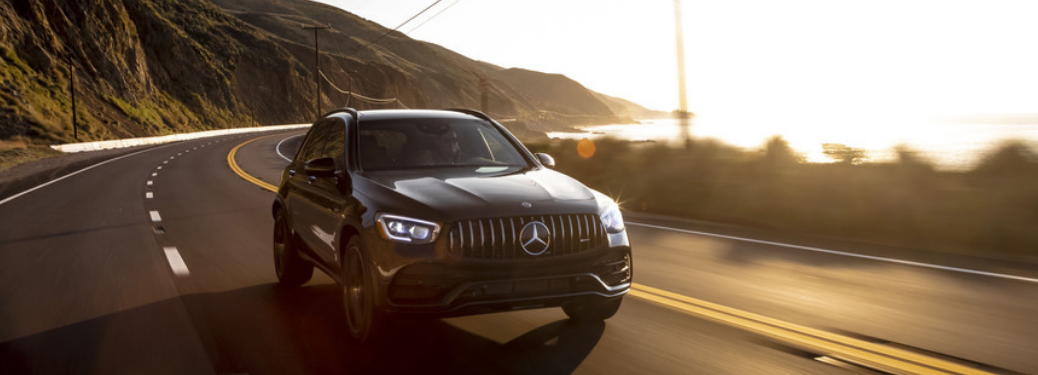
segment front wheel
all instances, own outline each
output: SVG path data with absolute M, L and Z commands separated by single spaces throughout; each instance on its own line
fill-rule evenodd
M 370 341 L 378 334 L 385 318 L 374 306 L 375 291 L 369 268 L 364 261 L 360 248 L 358 237 L 354 237 L 348 242 L 344 255 L 343 264 L 341 271 L 343 302 L 347 324 L 352 337 L 358 342 L 363 343 Z
M 273 253 L 275 269 L 280 285 L 294 287 L 299 286 L 309 281 L 312 276 L 313 270 L 313 266 L 300 256 L 284 213 L 283 211 L 279 211 L 276 217 L 273 240 Z
M 622 297 L 617 297 L 606 301 L 589 302 L 578 304 L 563 305 L 562 307 L 567 316 L 571 319 L 579 323 L 601 322 L 614 316 L 621 306 L 622 301 Z

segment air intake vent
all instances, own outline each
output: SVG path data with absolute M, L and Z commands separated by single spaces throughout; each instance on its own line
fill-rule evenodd
M 468 258 L 501 259 L 527 258 L 565 255 L 578 253 L 599 247 L 606 241 L 606 233 L 597 214 L 573 214 L 571 215 L 527 216 L 459 221 L 452 224 L 448 237 L 449 245 L 452 252 Z M 533 232 L 528 232 L 526 248 L 522 243 L 522 229 L 533 222 L 543 223 L 543 227 L 532 224 L 529 228 L 537 227 L 538 240 L 531 242 Z M 548 233 L 541 233 L 545 227 Z

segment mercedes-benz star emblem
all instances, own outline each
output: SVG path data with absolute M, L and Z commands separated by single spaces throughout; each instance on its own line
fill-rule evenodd
M 521 206 L 525 208 L 531 208 L 532 206 L 533 205 L 529 202 L 524 201 L 524 202 L 521 203 Z
M 548 228 L 545 224 L 539 221 L 533 221 L 526 224 L 522 229 L 520 233 L 520 243 L 524 251 L 529 254 L 535 256 L 540 255 L 546 251 L 549 247 L 551 238 Z

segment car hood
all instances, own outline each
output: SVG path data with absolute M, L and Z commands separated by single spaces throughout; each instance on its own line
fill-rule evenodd
M 527 170 L 480 173 L 470 170 L 436 170 L 367 172 L 363 174 L 383 191 L 375 194 L 403 204 L 408 200 L 423 205 L 442 218 L 461 219 L 471 218 L 572 213 L 597 213 L 598 205 L 594 192 L 575 179 L 553 170 L 540 168 Z M 419 207 L 407 207 L 405 203 L 396 210 L 413 210 Z M 392 195 L 401 196 L 408 199 L 393 199 Z M 388 206 L 397 206 L 390 202 Z

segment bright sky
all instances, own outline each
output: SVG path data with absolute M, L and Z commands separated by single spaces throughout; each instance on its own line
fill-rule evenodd
M 1038 3 L 1033 1 L 881 0 L 752 0 L 701 1 L 683 0 L 683 7 L 690 110 L 701 115 L 717 114 L 746 121 L 778 118 L 822 124 L 835 118 L 879 119 L 894 116 L 979 113 L 1038 113 Z M 522 0 L 446 0 L 400 30 L 414 38 L 438 44 L 470 57 L 506 67 L 517 67 L 566 75 L 596 91 L 628 99 L 654 109 L 669 110 L 677 107 L 674 3 L 670 0 Z M 392 28 L 429 5 L 434 0 L 320 0 Z M 440 15 L 412 32 L 407 32 L 442 10 Z

